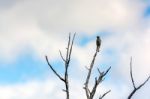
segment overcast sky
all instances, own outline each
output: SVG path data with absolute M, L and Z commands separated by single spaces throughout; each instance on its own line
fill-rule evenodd
M 73 49 L 71 62 L 69 70 L 69 78 L 71 89 L 71 99 L 86 99 L 84 89 L 83 91 L 83 86 L 87 72 L 84 66 L 89 66 L 90 63 L 96 48 L 95 41 L 98 34 L 102 40 L 101 52 L 98 54 L 95 65 L 94 73 L 96 76 L 96 68 L 98 67 L 103 70 L 107 69 L 110 65 L 112 68 L 105 80 L 100 86 L 95 98 L 101 93 L 107 90 L 112 89 L 111 93 L 106 96 L 105 99 L 125 99 L 132 90 L 132 84 L 130 79 L 129 70 L 130 57 L 132 56 L 133 60 L 133 76 L 134 76 L 136 85 L 138 85 L 144 81 L 150 74 L 150 0 L 0 0 L 0 99 L 65 99 L 65 93 L 61 91 L 64 87 L 63 84 L 52 72 L 47 65 L 44 56 L 47 54 L 51 63 L 62 75 L 63 69 L 63 62 L 59 55 L 59 49 L 65 54 L 67 43 L 69 33 L 77 33 Z M 133 99 L 150 99 L 150 80 L 145 86 L 134 95 Z

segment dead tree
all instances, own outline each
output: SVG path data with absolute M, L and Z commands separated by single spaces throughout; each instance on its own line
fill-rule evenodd
M 88 70 L 88 72 L 85 83 L 84 82 L 84 87 L 83 87 L 85 91 L 86 95 L 86 98 L 89 99 L 93 99 L 96 92 L 98 86 L 104 79 L 104 78 L 111 68 L 110 66 L 105 72 L 101 72 L 98 67 L 98 69 L 97 69 L 99 73 L 98 77 L 95 77 L 95 81 L 94 85 L 90 91 L 89 84 L 90 79 L 92 72 L 92 68 L 93 70 L 95 60 L 97 55 L 99 51 L 100 50 L 96 50 L 95 54 L 94 55 L 91 63 L 89 67 L 90 68 L 86 67 Z M 106 92 L 101 96 L 101 94 L 99 98 L 100 99 L 101 99 L 107 94 L 111 91 L 110 90 Z M 96 46 L 99 47 L 101 46 Z
M 64 88 L 63 91 L 66 92 L 66 99 L 69 99 L 69 88 L 68 73 L 68 69 L 71 57 L 72 49 L 74 41 L 75 35 L 76 34 L 75 32 L 71 41 L 71 36 L 69 33 L 69 38 L 67 47 L 66 50 L 67 48 L 66 53 L 66 57 L 64 58 L 61 51 L 59 51 L 61 57 L 64 62 L 65 66 L 65 68 L 64 77 L 61 76 L 54 68 L 50 63 L 48 60 L 48 58 L 46 55 L 45 57 L 48 65 L 53 72 L 60 80 L 64 82 L 65 86 L 65 90 Z
M 101 43 L 101 42 L 100 38 L 96 40 L 97 45 L 96 52 L 94 54 L 93 58 L 89 67 L 87 67 L 88 71 L 87 75 L 84 85 L 83 89 L 84 88 L 86 94 L 86 98 L 89 99 L 93 99 L 94 97 L 99 84 L 103 81 L 104 81 L 104 79 L 107 73 L 108 73 L 111 68 L 110 66 L 106 71 L 101 72 L 99 68 L 97 69 L 99 74 L 98 77 L 95 77 L 95 82 L 90 90 L 89 86 L 90 78 L 92 74 L 92 72 L 96 58 L 97 54 L 98 54 Z M 70 99 L 69 87 L 68 74 L 69 62 L 70 64 L 72 50 L 73 46 L 76 33 L 73 36 L 72 40 L 71 38 L 71 34 L 69 34 L 69 38 L 66 52 L 66 57 L 63 57 L 62 53 L 60 50 L 59 53 L 61 57 L 64 62 L 65 68 L 64 75 L 62 76 L 58 73 L 50 63 L 47 56 L 45 56 L 47 63 L 50 68 L 57 77 L 63 82 L 64 82 L 65 85 L 65 89 L 62 90 L 66 93 L 66 99 Z M 141 84 L 137 87 L 136 86 L 133 78 L 132 69 L 132 59 L 131 57 L 130 64 L 130 75 L 132 83 L 134 89 L 132 91 L 129 95 L 127 99 L 131 99 L 134 94 L 142 87 L 147 83 L 150 78 L 150 76 Z M 99 96 L 99 99 L 103 99 L 111 90 L 108 90 L 108 91 L 104 93 L 105 94 Z
M 131 99 L 134 94 L 147 83 L 150 78 L 150 75 L 143 83 L 136 87 L 135 82 L 133 77 L 132 68 L 132 58 L 131 56 L 130 63 L 130 73 L 131 81 L 133 86 L 133 90 L 132 91 L 129 95 L 127 99 Z

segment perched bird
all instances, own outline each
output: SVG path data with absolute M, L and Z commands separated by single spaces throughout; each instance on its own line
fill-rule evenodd
M 96 42 L 96 46 L 97 46 L 96 50 L 98 53 L 101 45 L 101 40 L 99 36 L 97 36 Z

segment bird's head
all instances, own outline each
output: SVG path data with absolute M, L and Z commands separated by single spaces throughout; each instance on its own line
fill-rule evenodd
M 100 38 L 98 35 L 97 38 Z

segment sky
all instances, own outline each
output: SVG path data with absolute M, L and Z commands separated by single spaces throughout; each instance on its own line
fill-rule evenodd
M 64 87 L 63 83 L 55 76 L 48 66 L 45 59 L 45 55 L 49 56 L 49 61 L 60 74 L 63 75 L 64 69 L 63 70 L 64 65 L 59 54 L 60 49 L 65 56 L 69 32 L 72 34 L 76 32 L 71 61 L 69 69 L 69 75 L 71 99 L 86 99 L 85 93 L 83 88 L 87 71 L 84 66 L 89 66 L 96 48 L 95 41 L 98 34 L 102 40 L 101 50 L 97 56 L 92 78 L 98 74 L 96 68 L 99 67 L 102 71 L 107 69 L 110 65 L 112 68 L 101 85 L 98 88 L 95 98 L 111 88 L 111 92 L 104 99 L 126 99 L 129 94 L 133 89 L 129 73 L 130 60 L 131 56 L 133 60 L 133 74 L 136 86 L 142 83 L 150 74 L 150 0 L 0 0 L 0 99 L 65 99 L 65 93 L 61 91 Z M 133 99 L 149 99 L 150 95 L 149 93 L 150 89 L 150 81 L 134 95 Z M 92 85 L 93 78 L 90 84 Z

